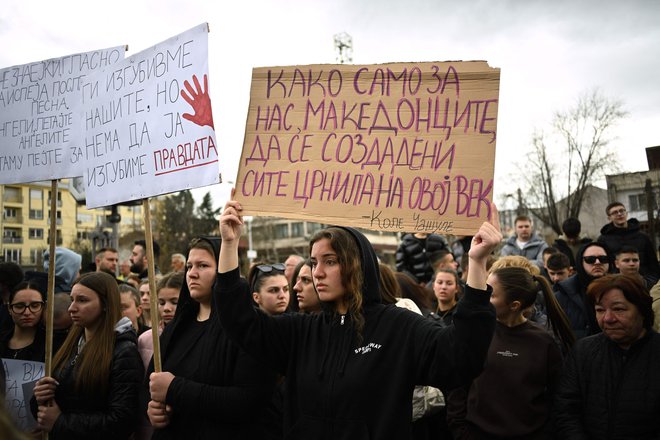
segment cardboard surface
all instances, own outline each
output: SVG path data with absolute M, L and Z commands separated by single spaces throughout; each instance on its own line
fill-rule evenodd
M 321 65 L 254 68 L 245 138 L 236 186 L 236 199 L 242 203 L 245 215 L 273 216 L 387 231 L 423 232 L 460 235 L 474 233 L 489 214 L 492 199 L 500 71 L 481 61 L 462 62 L 404 63 L 373 65 Z

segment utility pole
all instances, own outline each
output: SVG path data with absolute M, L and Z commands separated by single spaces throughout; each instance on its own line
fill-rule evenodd
M 653 245 L 653 249 L 656 250 L 657 248 L 655 221 L 654 213 L 655 207 L 655 197 L 654 193 L 651 179 L 646 179 L 645 186 L 646 203 L 647 211 L 647 223 L 649 228 L 648 233 L 649 236 Z
M 352 38 L 347 32 L 342 32 L 334 35 L 334 43 L 335 49 L 337 53 L 336 59 L 340 64 L 351 63 L 352 61 L 352 57 L 353 47 Z

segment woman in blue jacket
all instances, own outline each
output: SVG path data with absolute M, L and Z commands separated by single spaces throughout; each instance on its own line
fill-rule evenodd
M 216 295 L 222 324 L 231 337 L 250 353 L 263 359 L 278 372 L 287 376 L 284 427 L 286 439 L 358 439 L 411 438 L 412 393 L 415 385 L 430 385 L 446 390 L 468 382 L 481 371 L 495 323 L 486 282 L 485 261 L 502 238 L 498 228 L 486 222 L 476 235 L 470 252 L 471 262 L 467 288 L 463 299 L 455 314 L 453 327 L 441 328 L 429 320 L 393 305 L 383 305 L 380 300 L 378 263 L 374 250 L 363 234 L 351 228 L 332 227 L 317 232 L 311 239 L 312 274 L 324 311 L 317 315 L 288 315 L 270 317 L 253 310 L 248 283 L 238 275 L 238 242 L 242 223 L 240 203 L 229 201 L 220 220 L 223 243 L 219 263 L 220 288 Z

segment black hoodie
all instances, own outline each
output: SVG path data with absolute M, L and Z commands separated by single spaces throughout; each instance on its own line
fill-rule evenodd
M 220 288 L 217 297 L 221 322 L 231 337 L 252 354 L 260 357 L 279 372 L 286 376 L 285 439 L 406 439 L 411 437 L 412 392 L 415 385 L 430 385 L 446 390 L 468 382 L 481 372 L 494 329 L 495 315 L 487 293 L 468 288 L 454 315 L 454 327 L 442 328 L 431 321 L 407 310 L 380 302 L 377 259 L 370 242 L 359 232 L 350 228 L 343 228 L 350 232 L 360 248 L 364 283 L 362 288 L 364 325 L 362 342 L 358 344 L 351 321 L 325 308 L 323 313 L 315 315 L 285 315 L 271 317 L 253 310 L 248 283 L 239 276 L 238 268 L 220 275 Z
M 640 274 L 654 277 L 655 279 L 660 278 L 660 265 L 658 261 L 657 254 L 649 237 L 640 230 L 640 225 L 638 220 L 634 218 L 630 218 L 626 228 L 618 228 L 611 222 L 605 225 L 601 229 L 601 234 L 596 241 L 606 244 L 611 251 L 611 255 L 615 256 L 618 251 L 625 245 L 634 247 L 638 250 L 640 259 Z
M 572 329 L 577 339 L 601 332 L 595 317 L 594 305 L 586 295 L 587 286 L 595 279 L 584 270 L 583 257 L 586 249 L 593 246 L 598 246 L 605 250 L 608 257 L 608 262 L 609 266 L 607 272 L 612 274 L 614 265 L 611 253 L 607 245 L 601 242 L 591 242 L 580 248 L 576 256 L 576 274 L 555 284 L 553 288 L 558 302 L 567 316 Z
M 186 336 L 196 323 L 199 305 L 191 296 L 186 282 L 182 286 L 174 319 L 165 328 L 160 338 L 163 371 L 171 372 L 175 377 L 167 391 L 166 402 L 174 408 L 169 424 L 166 428 L 154 431 L 153 439 L 226 439 L 261 438 L 264 434 L 258 420 L 271 398 L 275 377 L 273 373 L 230 341 L 218 318 L 217 307 L 213 305 L 210 317 L 206 323 L 207 328 L 195 341 Z M 174 361 L 187 358 L 189 363 L 197 363 L 192 374 L 181 375 L 182 366 Z M 219 255 L 220 239 L 216 237 L 203 237 L 213 247 L 216 261 Z M 146 377 L 145 391 L 148 397 L 149 374 L 154 371 L 152 358 Z M 219 284 L 216 279 L 215 290 Z

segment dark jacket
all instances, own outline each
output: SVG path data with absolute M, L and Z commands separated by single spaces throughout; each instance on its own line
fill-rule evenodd
M 49 437 L 53 439 L 109 439 L 129 439 L 136 429 L 139 417 L 139 389 L 144 377 L 144 369 L 137 348 L 137 337 L 128 319 L 124 318 L 128 324 L 117 330 L 115 345 L 111 367 L 109 390 L 107 396 L 93 395 L 81 395 L 75 388 L 76 369 L 73 356 L 62 370 L 54 372 L 53 376 L 59 383 L 55 395 L 55 399 L 62 412 L 55 423 Z M 37 405 L 34 396 L 31 401 L 32 411 L 36 418 Z
M 628 228 L 617 228 L 611 223 L 604 225 L 601 229 L 601 234 L 596 241 L 605 243 L 611 251 L 613 257 L 625 245 L 634 247 L 638 250 L 640 259 L 640 273 L 643 275 L 649 275 L 657 279 L 660 278 L 660 265 L 653 245 L 649 237 L 640 230 L 640 225 L 638 219 L 632 218 L 628 220 Z
M 430 234 L 424 239 L 420 239 L 411 234 L 405 234 L 396 251 L 396 267 L 397 271 L 406 273 L 418 282 L 427 283 L 431 280 L 434 272 L 430 259 L 433 253 L 449 248 L 445 239 L 441 236 L 437 234 Z
M 586 273 L 582 260 L 585 250 L 592 246 L 598 246 L 603 248 L 606 252 L 609 258 L 609 273 L 611 273 L 614 266 L 609 249 L 604 243 L 592 242 L 583 246 L 578 252 L 576 259 L 579 263 L 576 267 L 577 274 L 557 283 L 553 287 L 556 298 L 565 313 L 566 314 L 576 339 L 579 339 L 600 332 L 595 316 L 594 306 L 587 296 L 586 291 L 588 286 L 594 278 Z
M 565 362 L 555 400 L 555 406 L 557 438 L 570 440 L 575 439 L 631 439 L 640 440 L 660 438 L 660 335 L 652 330 L 647 335 L 638 341 L 627 351 L 621 349 L 603 333 L 579 340 Z
M 45 356 L 45 347 L 46 329 L 40 325 L 37 330 L 32 344 L 20 350 L 13 350 L 8 348 L 9 341 L 13 336 L 15 328 L 14 325 L 0 334 L 0 356 L 5 357 L 37 362 L 44 362 Z M 56 331 L 53 334 L 53 340 L 52 353 L 56 353 L 66 338 L 66 332 Z M 14 352 L 15 356 L 11 356 L 8 352 Z
M 364 281 L 362 290 L 364 325 L 361 341 L 357 337 L 350 314 L 341 316 L 325 307 L 322 313 L 314 315 L 286 315 L 271 317 L 253 310 L 247 282 L 239 276 L 238 268 L 220 275 L 221 283 L 218 299 L 221 320 L 230 335 L 251 353 L 262 357 L 279 372 L 286 375 L 285 439 L 408 439 L 411 435 L 412 394 L 415 385 L 430 385 L 443 389 L 449 389 L 468 382 L 481 371 L 494 329 L 494 312 L 487 292 L 467 288 L 454 316 L 454 327 L 442 328 L 430 320 L 402 308 L 380 303 L 377 257 L 370 244 L 362 233 L 347 227 L 359 246 Z
M 217 307 L 213 305 L 207 331 L 197 342 L 200 355 L 199 366 L 192 377 L 184 377 L 176 374 L 177 368 L 169 359 L 191 348 L 180 343 L 191 322 L 195 321 L 200 306 L 190 295 L 189 287 L 184 283 L 181 290 L 174 319 L 165 328 L 160 339 L 163 371 L 172 372 L 175 376 L 167 391 L 166 403 L 172 406 L 173 412 L 168 427 L 154 431 L 153 439 L 229 439 L 262 438 L 262 426 L 257 421 L 270 401 L 274 385 L 275 375 L 229 339 L 218 318 Z M 208 237 L 204 239 L 213 246 L 216 262 L 219 255 L 220 239 Z M 148 369 L 144 386 L 144 405 L 148 402 L 148 389 L 149 375 L 153 370 L 153 358 Z M 215 289 L 222 283 L 216 280 Z

